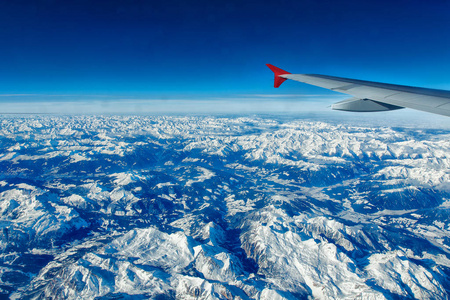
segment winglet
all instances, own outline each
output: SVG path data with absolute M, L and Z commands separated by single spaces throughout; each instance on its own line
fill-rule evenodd
M 280 75 L 288 74 L 292 74 L 291 73 L 283 70 L 270 64 L 266 64 L 266 66 L 270 68 L 274 73 L 275 77 L 274 82 L 274 87 L 277 88 L 287 79 L 285 78 L 280 77 Z

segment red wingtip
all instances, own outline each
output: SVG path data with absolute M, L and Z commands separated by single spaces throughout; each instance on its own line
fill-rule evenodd
M 285 78 L 280 77 L 280 75 L 288 74 L 292 74 L 277 67 L 270 64 L 266 64 L 266 66 L 270 68 L 274 73 L 275 77 L 274 82 L 274 87 L 277 88 L 287 79 Z

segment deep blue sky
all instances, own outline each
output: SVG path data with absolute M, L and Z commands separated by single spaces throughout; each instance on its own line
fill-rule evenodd
M 278 90 L 272 89 L 272 74 L 264 64 L 271 63 L 294 73 L 314 73 L 436 88 L 450 89 L 450 1 L 330 1 L 311 0 L 283 1 L 133 1 L 127 0 L 91 1 L 16 1 L 0 1 L 0 94 L 6 102 L 6 94 L 32 94 L 42 100 L 43 95 L 80 95 L 86 99 L 95 95 L 103 97 L 126 97 L 173 99 L 192 99 L 204 97 L 232 97 L 236 95 L 291 93 L 328 93 L 328 91 L 289 81 Z M 20 98 L 30 99 L 35 96 L 28 95 Z

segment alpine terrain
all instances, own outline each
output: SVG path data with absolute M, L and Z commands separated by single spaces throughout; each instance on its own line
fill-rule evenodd
M 273 116 L 234 117 L 176 116 L 4 116 L 0 119 L 0 292 L 5 298 L 20 299 L 368 299 L 449 299 L 450 288 L 450 130 L 436 129 L 341 124 L 308 119 L 289 119 Z

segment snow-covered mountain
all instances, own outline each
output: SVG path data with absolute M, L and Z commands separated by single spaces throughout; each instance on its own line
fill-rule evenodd
M 154 299 L 301 299 L 310 297 L 320 299 L 448 299 L 450 292 L 450 135 L 449 130 L 359 126 L 309 120 L 289 120 L 278 117 L 236 117 L 26 116 L 5 116 L 0 119 L 0 293 L 13 299 Z

